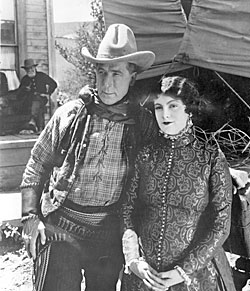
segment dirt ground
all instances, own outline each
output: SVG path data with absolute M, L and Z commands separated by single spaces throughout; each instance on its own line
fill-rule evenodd
M 32 291 L 32 260 L 28 256 L 25 250 L 22 242 L 17 242 L 7 243 L 3 241 L 0 241 L 0 291 Z M 85 282 L 83 277 L 81 288 L 82 291 L 86 290 L 85 289 Z M 118 280 L 116 291 L 120 291 L 120 283 Z
M 28 256 L 25 250 L 22 242 L 10 242 L 8 239 L 8 242 L 0 241 L 0 291 L 32 291 L 32 260 Z M 247 278 L 242 274 L 235 271 L 234 274 L 239 284 L 237 290 L 250 291 L 250 279 L 246 284 Z M 120 282 L 118 282 L 116 291 L 120 291 Z M 82 290 L 86 289 L 85 288 L 84 280 L 82 283 Z M 243 289 L 239 288 L 239 286 L 243 286 L 246 285 Z
M 22 242 L 10 242 L 0 241 L 0 281 L 1 291 L 32 291 L 32 260 L 28 256 L 24 249 Z

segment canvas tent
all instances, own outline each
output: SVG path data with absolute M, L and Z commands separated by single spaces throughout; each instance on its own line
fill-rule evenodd
M 107 26 L 113 23 L 124 23 L 131 27 L 135 33 L 138 43 L 138 49 L 155 51 L 156 59 L 154 66 L 140 77 L 145 78 L 162 74 L 169 71 L 174 71 L 189 65 L 198 66 L 221 72 L 247 77 L 250 77 L 250 0 L 244 0 L 165 0 L 103 0 L 103 6 L 105 22 Z

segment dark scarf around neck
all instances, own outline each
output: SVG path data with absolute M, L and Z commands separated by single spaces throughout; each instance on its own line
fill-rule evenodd
M 120 101 L 115 104 L 111 105 L 107 105 L 102 102 L 99 97 L 96 89 L 93 89 L 86 86 L 86 90 L 82 92 L 81 96 L 80 97 L 84 102 L 90 114 L 95 114 L 102 118 L 103 118 L 107 119 L 111 121 L 120 122 L 126 124 L 135 124 L 135 122 L 134 118 L 135 114 L 136 106 L 131 104 L 130 103 L 127 96 L 126 96 Z

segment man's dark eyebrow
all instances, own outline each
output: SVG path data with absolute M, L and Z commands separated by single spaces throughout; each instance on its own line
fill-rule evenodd
M 118 73 L 122 73 L 122 70 L 116 69 L 112 69 L 111 67 L 111 71 L 114 72 Z
M 110 71 L 117 73 L 122 73 L 122 70 L 113 68 L 110 68 Z M 104 67 L 100 66 L 99 67 L 98 65 L 97 70 L 105 70 Z

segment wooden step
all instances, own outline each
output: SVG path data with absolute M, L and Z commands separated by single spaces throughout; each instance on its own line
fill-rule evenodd
M 22 177 L 23 172 L 30 156 L 31 150 L 33 147 L 38 136 L 36 135 L 30 135 L 26 136 L 18 135 L 13 135 L 11 136 L 1 136 L 0 139 L 0 191 L 14 191 L 18 189 L 20 185 Z
M 0 225 L 9 222 L 11 225 L 16 226 L 20 226 L 21 224 L 21 193 L 19 192 L 0 192 Z

